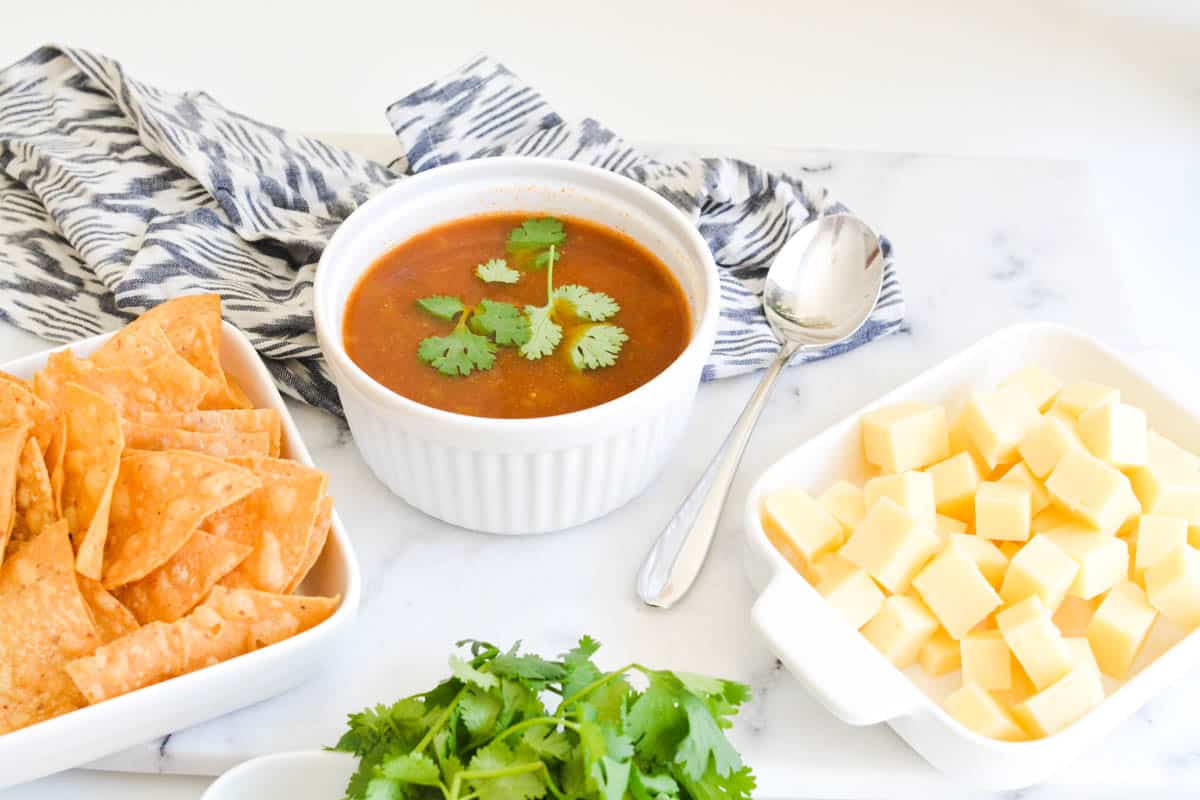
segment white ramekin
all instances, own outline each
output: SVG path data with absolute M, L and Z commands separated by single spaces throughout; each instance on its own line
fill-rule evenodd
M 767 469 L 751 488 L 744 511 L 748 574 L 761 591 L 752 611 L 752 622 L 787 669 L 834 715 L 853 726 L 886 723 L 933 766 L 961 782 L 991 789 L 1015 789 L 1045 780 L 1200 663 L 1200 630 L 1173 644 L 1174 636 L 1158 642 L 1148 641 L 1136 663 L 1133 677 L 1117 686 L 1106 678 L 1107 699 L 1064 730 L 1045 738 L 1017 743 L 989 739 L 972 732 L 948 715 L 936 701 L 958 686 L 960 673 L 931 680 L 918 665 L 900 672 L 838 614 L 770 544 L 761 524 L 760 507 L 764 493 L 789 484 L 818 492 L 840 477 L 860 482 L 869 474 L 861 454 L 860 416 L 872 408 L 913 400 L 949 405 L 952 414 L 960 410 L 970 390 L 993 385 L 1028 362 L 1043 366 L 1067 381 L 1092 380 L 1118 387 L 1124 400 L 1144 409 L 1153 428 L 1194 452 L 1200 452 L 1200 413 L 1176 400 L 1130 362 L 1083 333 L 1052 324 L 1028 324 L 1009 327 L 977 343 L 807 441 Z
M 358 448 L 373 472 L 398 496 L 427 514 L 462 527 L 493 533 L 519 534 L 555 531 L 584 523 L 614 510 L 641 492 L 660 470 L 686 424 L 704 362 L 714 341 L 719 299 L 717 271 L 711 253 L 690 220 L 667 201 L 640 184 L 606 170 L 556 159 L 503 157 L 447 165 L 397 183 L 356 210 L 334 234 L 318 265 L 314 294 L 316 330 Z M 480 213 L 522 211 L 574 216 L 603 224 L 629 235 L 659 257 L 674 273 L 691 303 L 692 338 L 684 351 L 666 370 L 636 390 L 599 406 L 573 413 L 535 419 L 489 419 L 456 414 L 429 407 L 392 392 L 365 373 L 346 354 L 341 333 L 348 294 L 368 267 L 388 249 L 438 224 Z

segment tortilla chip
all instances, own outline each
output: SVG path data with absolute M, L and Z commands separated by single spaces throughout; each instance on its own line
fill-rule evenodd
M 230 589 L 217 585 L 201 607 L 213 608 L 224 620 L 245 624 L 251 650 L 267 646 L 309 629 L 324 621 L 335 611 L 340 603 L 340 597 L 314 597 L 278 594 L 246 589 Z
M 35 723 L 82 706 L 84 702 L 64 670 L 66 661 L 91 654 L 101 642 L 76 581 L 73 554 L 64 520 L 50 526 L 37 537 L 19 546 L 0 568 L 0 734 Z
M 205 410 L 177 413 L 146 413 L 139 416 L 137 421 L 145 425 L 161 428 L 174 428 L 198 432 L 221 433 L 233 433 L 266 432 L 270 438 L 270 450 L 268 456 L 279 457 L 282 431 L 280 414 L 276 409 L 265 408 L 261 409 L 237 409 Z
M 252 551 L 252 547 L 198 529 L 182 548 L 163 565 L 140 580 L 117 589 L 117 595 L 142 625 L 157 621 L 172 622 L 184 616 L 202 601 L 218 580 L 238 566 Z
M 49 474 L 44 461 L 43 452 L 35 436 L 29 436 L 21 452 L 18 463 L 15 494 L 16 513 L 11 541 L 26 541 L 38 535 L 50 524 L 58 520 L 60 516 L 55 503 Z
M 43 445 L 48 445 L 60 424 L 59 415 L 55 408 L 37 395 L 28 383 L 7 373 L 0 372 L 0 427 L 6 427 L 28 423 L 33 425 L 33 433 Z
M 139 623 L 132 612 L 98 582 L 84 576 L 77 576 L 80 590 L 91 612 L 97 630 L 103 643 L 111 642 L 138 629 Z
M 226 458 L 242 456 L 268 456 L 270 449 L 270 435 L 266 432 L 202 432 L 172 428 L 155 427 L 125 420 L 123 430 L 127 446 L 133 449 L 148 450 L 178 449 L 199 452 L 218 458 Z
M 65 478 L 65 455 L 67 439 L 66 420 L 65 416 L 58 414 L 58 427 L 45 451 L 45 461 L 46 467 L 49 472 L 55 507 L 58 515 L 62 517 L 62 491 Z
M 224 374 L 228 395 L 230 409 L 253 409 L 255 405 L 244 391 L 239 383 L 227 370 Z
M 70 382 L 63 388 L 62 407 L 67 423 L 66 451 L 63 460 L 63 516 L 67 521 L 77 554 L 77 568 L 80 573 L 94 579 L 100 578 L 109 524 L 110 505 L 124 446 L 119 415 L 116 408 L 99 394 Z
M 220 582 L 222 586 L 283 592 L 298 572 L 305 557 L 309 535 L 317 519 L 328 478 L 323 472 L 292 461 L 266 458 L 236 458 L 229 461 L 247 468 L 261 479 L 261 487 L 238 502 L 213 515 L 204 522 L 205 529 L 221 536 L 253 547 L 252 554 Z
M 299 569 L 285 590 L 288 595 L 295 592 L 311 570 L 319 558 L 326 544 L 331 525 L 333 502 L 331 497 L 325 496 L 322 500 L 314 526 L 309 535 L 305 553 Z
M 168 561 L 187 541 L 206 517 L 249 494 L 261 485 L 260 480 L 248 469 L 198 453 L 180 450 L 157 451 L 130 451 L 122 458 L 111 506 L 102 582 L 108 590 L 139 580 Z
M 55 406 L 61 406 L 61 398 L 67 383 L 74 382 L 101 394 L 125 416 L 133 417 L 145 411 L 186 411 L 196 409 L 210 387 L 210 381 L 174 351 L 159 359 L 141 364 L 102 367 L 89 360 L 77 358 L 68 351 L 59 351 L 51 354 L 46 367 L 35 375 L 34 386 L 38 396 Z
M 16 491 L 21 453 L 29 436 L 32 427 L 28 422 L 23 424 L 0 428 L 0 560 L 2 560 L 10 537 L 14 529 L 17 514 L 16 499 Z
M 229 393 L 220 361 L 221 319 L 221 302 L 218 294 L 206 294 L 178 297 L 161 304 L 142 315 L 138 321 L 147 321 L 159 324 L 178 353 L 211 381 L 210 389 L 201 402 L 200 408 L 225 408 L 234 406 L 236 398 Z
M 177 353 L 171 342 L 161 327 L 152 320 L 147 320 L 144 316 L 118 330 L 99 348 L 88 359 L 98 367 L 108 368 L 115 367 L 124 367 L 147 364 Z

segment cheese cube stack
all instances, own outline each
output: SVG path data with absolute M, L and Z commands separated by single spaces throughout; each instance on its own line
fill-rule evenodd
M 1200 458 L 1154 430 L 1143 411 L 1122 401 L 1118 389 L 1090 381 L 1065 382 L 1034 364 L 1003 379 L 998 388 L 974 390 L 956 418 L 932 404 L 908 402 L 871 411 L 862 418 L 862 454 L 873 475 L 860 486 L 840 479 L 814 497 L 799 487 L 785 487 L 764 496 L 761 509 L 766 535 L 789 563 L 893 665 L 962 683 L 943 701 L 947 712 L 967 728 L 995 739 L 1015 741 L 1054 735 L 1104 701 L 1102 675 L 1117 682 L 1128 679 L 1159 616 L 1190 630 L 1200 625 Z

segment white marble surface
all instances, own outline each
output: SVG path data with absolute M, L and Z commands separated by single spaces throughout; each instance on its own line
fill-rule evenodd
M 803 171 L 825 183 L 893 240 L 908 302 L 909 330 L 840 358 L 791 370 L 781 381 L 749 449 L 708 567 L 687 602 L 669 613 L 643 608 L 632 594 L 632 576 L 643 553 L 714 451 L 752 387 L 753 378 L 703 386 L 685 443 L 653 489 L 610 517 L 565 534 L 517 539 L 488 537 L 455 529 L 421 515 L 390 495 L 361 462 L 347 429 L 323 414 L 297 407 L 297 419 L 318 465 L 331 472 L 331 490 L 359 552 L 367 584 L 356 633 L 320 678 L 288 694 L 109 759 L 109 767 L 139 771 L 211 774 L 254 754 L 322 746 L 336 739 L 345 712 L 423 688 L 445 672 L 445 656 L 455 638 L 482 637 L 504 643 L 522 637 L 529 648 L 557 653 L 585 631 L 605 642 L 601 660 L 612 665 L 629 659 L 728 676 L 751 683 L 755 694 L 732 735 L 760 776 L 761 797 L 964 797 L 967 788 L 948 784 L 885 727 L 855 728 L 842 724 L 807 698 L 758 641 L 747 623 L 753 595 L 741 571 L 739 507 L 755 474 L 804 438 L 983 335 L 1013 321 L 1040 319 L 1074 324 L 1129 352 L 1157 343 L 1124 311 L 1135 276 L 1113 266 L 1103 226 L 1094 212 L 1087 170 L 1080 163 L 758 150 L 742 154 Z M 1189 796 L 1200 792 L 1200 721 L 1191 710 L 1200 705 L 1200 679 L 1150 705 L 1092 753 L 1025 797 Z M 0 360 L 33 351 L 41 343 L 12 329 L 0 329 Z M 85 772 L 41 783 L 62 791 L 89 786 Z M 35 785 L 7 793 L 13 798 L 48 796 Z M 1178 356 L 1194 356 L 1197 346 L 1179 340 Z

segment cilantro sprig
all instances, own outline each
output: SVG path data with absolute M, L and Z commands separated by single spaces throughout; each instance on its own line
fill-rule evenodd
M 361 761 L 345 792 L 349 800 L 415 799 L 420 800 L 622 800 L 750 800 L 755 786 L 753 774 L 724 735 L 739 707 L 750 698 L 749 688 L 739 683 L 687 673 L 649 669 L 637 663 L 605 673 L 592 660 L 600 644 L 585 636 L 576 647 L 553 661 L 519 651 L 519 643 L 505 652 L 490 643 L 466 640 L 470 657 L 451 656 L 451 676 L 429 691 L 350 715 L 347 730 L 333 749 L 355 754 Z M 638 673 L 646 688 L 638 690 L 627 678 Z M 559 698 L 553 712 L 542 702 L 545 697 Z
M 490 369 L 494 364 L 498 345 L 520 346 L 528 341 L 530 329 L 528 321 L 514 305 L 485 299 L 475 306 L 468 308 L 459 298 L 442 295 L 417 300 L 418 305 L 433 316 L 446 320 L 459 319 L 450 335 L 426 337 L 418 346 L 418 358 L 446 375 L 468 375 L 473 371 Z

